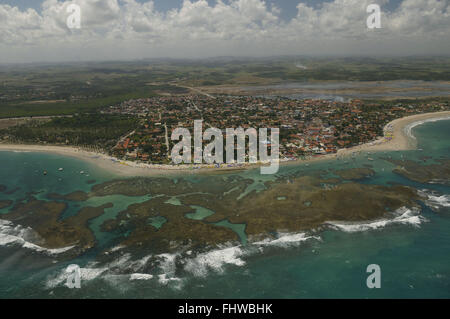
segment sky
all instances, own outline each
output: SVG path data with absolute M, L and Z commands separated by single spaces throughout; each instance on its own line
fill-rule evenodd
M 201 58 L 217 56 L 241 56 L 252 57 L 285 55 L 332 56 L 371 56 L 450 55 L 450 0 L 153 0 L 0 0 L 0 63 L 80 61 L 105 60 L 130 60 L 146 58 Z M 366 20 L 372 14 L 366 8 L 373 3 L 381 5 L 381 28 L 369 29 Z M 66 10 L 71 3 L 80 6 L 80 29 L 68 28 L 67 20 L 71 13 Z

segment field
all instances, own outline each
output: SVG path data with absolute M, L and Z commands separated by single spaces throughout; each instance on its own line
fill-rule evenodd
M 218 86 L 222 85 L 239 86 L 264 85 L 291 82 L 342 81 L 378 81 L 403 80 L 450 81 L 450 58 L 442 57 L 428 58 L 335 58 L 284 57 L 259 59 L 241 58 L 218 58 L 202 60 L 147 60 L 131 62 L 112 62 L 35 65 L 0 65 L 0 118 L 35 116 L 69 115 L 86 112 L 93 112 L 103 107 L 116 104 L 129 99 L 142 98 L 160 95 L 186 94 L 190 91 L 189 87 Z

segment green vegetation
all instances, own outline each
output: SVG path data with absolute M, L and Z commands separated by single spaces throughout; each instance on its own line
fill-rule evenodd
M 381 81 L 404 80 L 441 81 L 448 81 L 450 78 L 450 58 L 434 58 L 345 58 L 331 59 L 327 58 L 309 59 L 302 59 L 302 64 L 307 69 L 297 68 L 298 70 L 286 69 L 280 73 L 280 78 L 284 80 L 297 81 L 305 81 L 309 80 L 326 81 L 330 80 L 343 81 Z M 265 76 L 274 77 L 269 74 Z
M 17 103 L 19 104 L 9 103 L 0 106 L 0 118 L 18 117 L 41 116 L 72 115 L 72 114 L 95 111 L 103 107 L 116 104 L 129 99 L 154 96 L 154 93 L 147 93 L 136 91 L 136 92 L 113 95 L 107 97 L 97 98 L 89 98 L 83 101 L 71 102 L 49 102 L 43 101 L 43 103 Z
M 374 81 L 405 80 L 450 81 L 450 57 L 418 58 L 321 58 L 299 57 L 273 58 L 245 59 L 223 58 L 200 60 L 156 60 L 129 62 L 119 62 L 0 66 L 0 118 L 32 116 L 59 115 L 67 115 L 84 112 L 90 112 L 131 99 L 144 98 L 159 95 L 187 94 L 190 90 L 181 86 L 200 86 L 233 85 L 241 86 L 262 85 L 287 82 L 324 81 Z
M 10 142 L 31 143 L 65 144 L 106 150 L 114 146 L 119 138 L 134 130 L 138 124 L 138 118 L 119 115 L 85 114 L 71 117 L 53 118 L 50 122 L 44 123 L 33 121 L 25 125 L 16 126 L 5 130 L 0 131 L 0 134 Z

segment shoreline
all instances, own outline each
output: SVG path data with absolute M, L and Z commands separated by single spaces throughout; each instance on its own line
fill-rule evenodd
M 0 151 L 38 152 L 45 153 L 51 153 L 73 157 L 86 161 L 114 174 L 124 177 L 143 176 L 151 176 L 186 173 L 229 173 L 235 171 L 247 170 L 260 167 L 263 163 L 237 165 L 230 167 L 225 163 L 219 168 L 214 167 L 214 165 L 181 165 L 177 166 L 160 164 L 146 164 L 120 160 L 105 154 L 86 151 L 79 148 L 68 146 L 40 145 L 12 144 L 0 144 Z M 424 123 L 430 121 L 450 119 L 450 111 L 418 114 L 397 119 L 387 124 L 384 128 L 384 136 L 374 141 L 364 144 L 344 149 L 339 149 L 337 153 L 321 155 L 305 159 L 300 159 L 284 161 L 280 159 L 280 166 L 287 165 L 312 163 L 317 161 L 330 160 L 350 156 L 354 153 L 359 152 L 399 151 L 406 150 L 411 150 L 416 148 L 415 138 L 411 134 L 411 129 L 416 126 Z

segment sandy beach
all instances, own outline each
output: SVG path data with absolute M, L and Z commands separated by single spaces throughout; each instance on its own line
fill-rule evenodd
M 262 164 L 247 164 L 231 167 L 227 164 L 222 164 L 219 169 L 211 165 L 178 165 L 180 166 L 137 163 L 128 161 L 119 160 L 105 154 L 90 152 L 74 147 L 65 146 L 10 144 L 0 144 L 0 151 L 22 151 L 52 153 L 73 157 L 87 161 L 119 176 L 152 176 L 183 173 L 216 173 L 255 168 Z M 333 158 L 350 156 L 356 152 L 399 151 L 413 149 L 416 147 L 415 139 L 411 136 L 410 131 L 412 127 L 426 121 L 450 118 L 450 111 L 442 112 L 419 114 L 397 119 L 387 124 L 384 129 L 384 137 L 374 141 L 347 149 L 341 149 L 335 154 L 322 155 L 305 159 L 301 159 L 289 161 L 280 161 L 281 165 L 308 163 L 317 161 L 335 159 Z
M 387 124 L 384 129 L 384 137 L 372 142 L 350 148 L 338 150 L 337 156 L 344 156 L 357 151 L 366 151 L 370 152 L 385 151 L 398 151 L 416 149 L 416 142 L 413 136 L 411 136 L 410 129 L 417 124 L 417 125 L 427 121 L 450 118 L 450 111 L 444 111 L 442 112 L 428 113 L 409 116 L 397 119 Z

